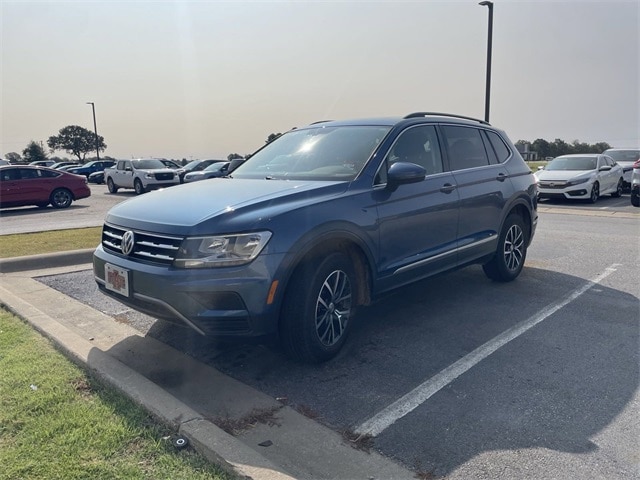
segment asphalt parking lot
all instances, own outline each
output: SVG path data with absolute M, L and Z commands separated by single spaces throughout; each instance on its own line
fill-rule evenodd
M 517 281 L 506 285 L 489 283 L 478 266 L 424 281 L 387 296 L 357 314 L 356 326 L 344 351 L 333 361 L 316 367 L 291 363 L 272 347 L 242 344 L 216 344 L 186 330 L 135 313 L 97 293 L 90 270 L 42 278 L 41 282 L 115 317 L 242 382 L 293 407 L 336 431 L 360 434 L 370 447 L 428 478 L 638 478 L 640 462 L 637 439 L 640 434 L 639 355 L 640 285 L 637 280 L 640 266 L 640 217 L 625 194 L 621 199 L 604 198 L 594 205 L 544 201 L 540 206 L 540 223 L 523 273 Z

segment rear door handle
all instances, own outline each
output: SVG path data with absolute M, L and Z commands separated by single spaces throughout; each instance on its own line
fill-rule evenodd
M 507 177 L 508 176 L 503 173 L 499 173 L 495 180 L 497 180 L 501 182 L 503 182 Z
M 444 193 L 448 194 L 452 192 L 456 189 L 456 186 L 449 183 L 445 183 L 440 189 L 441 192 Z

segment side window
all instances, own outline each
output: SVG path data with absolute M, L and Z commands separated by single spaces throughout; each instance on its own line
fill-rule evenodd
M 19 174 L 19 178 L 22 179 L 27 179 L 38 178 L 38 170 L 34 169 L 20 169 Z
M 117 169 L 120 170 L 124 170 L 125 166 L 125 161 L 118 161 L 117 165 Z
M 473 127 L 443 126 L 441 128 L 444 134 L 446 146 L 448 151 L 451 170 L 458 170 L 490 165 L 485 149 L 479 130 Z
M 0 177 L 1 182 L 2 181 L 11 181 L 20 178 L 19 174 L 19 170 L 14 168 L 9 168 L 11 169 L 2 169 Z
M 41 170 L 39 170 L 39 175 L 44 178 L 53 178 L 59 176 L 59 174 L 55 172 L 51 171 Z
M 495 152 L 499 163 L 503 163 L 505 161 L 510 157 L 511 153 L 510 149 L 506 146 L 503 140 L 495 132 L 485 131 Z
M 376 178 L 376 184 L 381 184 L 386 183 L 386 173 L 388 168 L 395 162 L 407 162 L 416 164 L 425 168 L 427 176 L 443 172 L 443 167 L 441 151 L 435 127 L 432 125 L 423 125 L 408 128 L 399 135 L 386 157 Z

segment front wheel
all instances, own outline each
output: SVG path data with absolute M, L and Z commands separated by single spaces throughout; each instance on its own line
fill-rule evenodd
M 354 303 L 353 294 L 356 290 L 356 278 L 353 266 L 346 255 L 340 252 L 334 252 L 299 266 L 292 278 L 284 302 L 280 326 L 280 339 L 284 351 L 292 359 L 308 363 L 317 363 L 329 360 L 337 355 L 345 342 L 351 326 L 351 318 L 354 312 Z
M 114 194 L 117 193 L 118 189 L 118 188 L 113 181 L 112 178 L 108 178 L 107 183 L 107 185 L 109 192 Z
M 487 263 L 483 267 L 486 276 L 492 280 L 502 282 L 508 282 L 513 280 L 518 277 L 523 268 L 526 256 L 527 244 L 526 232 L 523 220 L 521 216 L 516 214 L 512 214 L 507 217 L 500 235 L 497 250 L 493 258 Z
M 591 192 L 590 199 L 589 198 L 590 203 L 596 203 L 599 197 L 599 184 L 598 182 L 594 182 Z
M 632 188 L 631 197 L 631 204 L 635 207 L 640 207 L 640 194 L 636 189 L 635 193 L 633 189 Z
M 136 194 L 139 195 L 145 193 L 145 191 L 144 187 L 142 183 L 139 179 L 136 179 L 134 182 L 134 189 Z
M 70 206 L 73 200 L 73 196 L 70 191 L 64 188 L 58 188 L 52 192 L 50 198 L 50 202 L 54 208 L 66 208 Z

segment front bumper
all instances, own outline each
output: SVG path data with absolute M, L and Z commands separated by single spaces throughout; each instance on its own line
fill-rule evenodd
M 204 335 L 239 337 L 256 337 L 273 334 L 277 331 L 278 313 L 276 302 L 267 301 L 273 280 L 272 274 L 281 258 L 275 255 L 260 256 L 249 265 L 238 267 L 199 269 L 183 269 L 135 261 L 107 252 L 100 245 L 94 253 L 93 262 L 94 277 L 101 292 L 140 312 L 175 323 L 186 325 Z M 105 267 L 107 263 L 126 270 L 128 274 L 129 296 L 122 295 L 106 288 Z
M 538 197 L 540 198 L 573 199 L 589 199 L 591 195 L 592 184 L 588 183 L 573 186 L 558 188 L 546 188 L 540 185 L 538 187 Z

